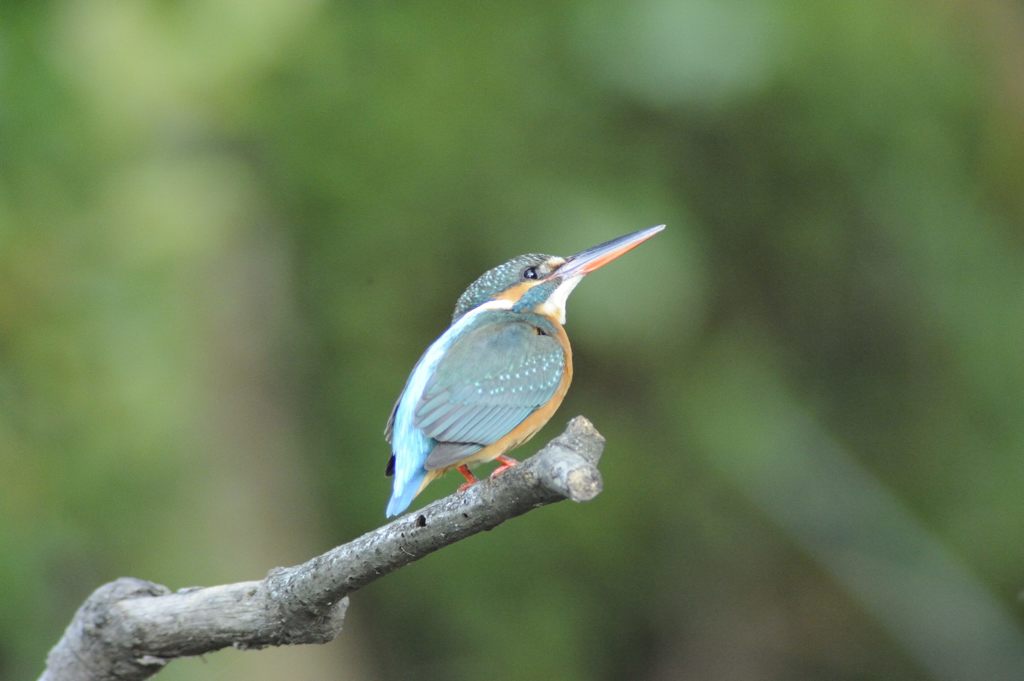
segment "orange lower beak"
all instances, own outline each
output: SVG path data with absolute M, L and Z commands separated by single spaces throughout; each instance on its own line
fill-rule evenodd
M 625 235 L 585 250 L 567 258 L 565 263 L 551 274 L 550 277 L 568 278 L 581 277 L 600 268 L 631 250 L 664 229 L 666 225 L 659 225 Z

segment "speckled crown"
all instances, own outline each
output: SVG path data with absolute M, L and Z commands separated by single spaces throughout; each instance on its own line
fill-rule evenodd
M 527 268 L 540 266 L 555 256 L 543 254 L 525 254 L 516 257 L 502 264 L 487 271 L 473 282 L 458 299 L 452 318 L 453 323 L 466 313 L 493 298 L 510 287 L 523 280 L 523 273 Z

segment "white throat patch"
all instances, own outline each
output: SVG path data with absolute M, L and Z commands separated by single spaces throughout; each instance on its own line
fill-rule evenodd
M 558 319 L 561 324 L 565 324 L 566 320 L 566 310 L 567 298 L 582 279 L 582 275 L 564 280 L 552 293 L 545 302 L 538 307 L 538 312 Z

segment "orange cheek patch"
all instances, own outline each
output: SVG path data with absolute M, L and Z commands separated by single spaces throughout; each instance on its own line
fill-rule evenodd
M 495 299 L 502 300 L 511 300 L 513 303 L 517 301 L 531 288 L 540 282 L 524 282 L 515 285 L 504 291 L 495 297 Z

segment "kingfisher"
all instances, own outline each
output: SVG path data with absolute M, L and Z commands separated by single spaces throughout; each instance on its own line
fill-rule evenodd
M 385 474 L 393 477 L 392 495 L 385 511 L 388 517 L 402 513 L 429 483 L 454 467 L 466 479 L 460 491 L 478 481 L 468 465 L 496 460 L 500 463 L 491 478 L 519 463 L 505 453 L 525 443 L 548 422 L 562 402 L 573 376 L 571 347 L 564 328 L 567 298 L 583 278 L 665 229 L 662 224 L 616 238 L 568 257 L 532 253 L 516 257 L 482 274 L 459 296 L 449 328 L 429 346 L 416 364 L 387 421 L 385 436 L 392 449 Z

